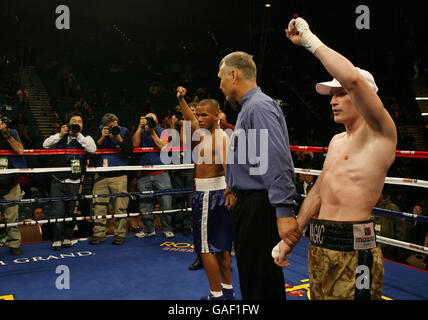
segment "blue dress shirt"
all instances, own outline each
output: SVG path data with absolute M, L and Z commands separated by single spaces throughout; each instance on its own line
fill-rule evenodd
M 234 132 L 231 137 L 228 153 L 226 172 L 226 183 L 232 191 L 247 190 L 267 190 L 270 203 L 276 210 L 277 218 L 294 216 L 292 209 L 295 205 L 296 192 L 294 166 L 290 150 L 288 131 L 283 112 L 272 98 L 263 93 L 260 88 L 256 87 L 247 92 L 240 101 L 242 108 L 238 116 Z

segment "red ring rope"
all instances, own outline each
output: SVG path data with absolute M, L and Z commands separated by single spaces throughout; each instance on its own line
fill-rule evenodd
M 428 159 L 428 152 L 426 151 L 414 151 L 400 150 L 396 150 L 396 157 L 415 158 L 421 158 Z M 327 147 L 323 147 L 303 146 L 290 146 L 290 150 L 293 151 L 317 152 L 321 152 L 325 153 L 329 150 L 328 149 Z
M 24 149 L 24 155 L 49 155 L 72 154 L 86 154 L 86 151 L 79 149 Z M 428 159 L 428 151 L 396 150 L 396 157 L 409 158 L 419 158 Z M 318 152 L 326 153 L 329 149 L 326 147 L 302 146 L 290 146 L 291 151 Z M 119 153 L 122 151 L 119 149 L 98 149 L 94 154 L 112 154 Z M 161 151 L 157 148 L 142 148 L 140 147 L 132 149 L 134 153 L 155 152 Z M 171 151 L 184 151 L 187 149 L 180 147 L 167 147 L 162 151 L 166 152 Z M 0 150 L 0 155 L 15 155 L 16 153 L 11 150 Z

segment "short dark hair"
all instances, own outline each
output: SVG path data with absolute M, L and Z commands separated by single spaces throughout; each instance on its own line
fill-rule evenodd
M 204 99 L 199 102 L 199 106 L 202 106 L 207 105 L 212 112 L 213 114 L 220 111 L 220 108 L 219 103 L 217 100 L 213 99 Z
M 37 209 L 41 209 L 44 214 L 44 209 L 41 207 L 37 207 L 33 209 L 32 214 L 32 216 L 33 220 L 35 216 L 35 212 Z
M 106 113 L 102 118 L 102 124 L 105 126 L 109 125 L 107 124 L 114 121 L 120 122 L 119 121 L 119 120 L 117 116 L 115 114 L 111 113 Z
M 83 116 L 80 112 L 76 111 L 77 112 L 72 112 L 69 117 L 70 120 L 72 117 L 79 116 L 82 120 L 83 122 Z
M 422 213 L 423 216 L 425 212 L 423 204 L 419 203 L 416 203 L 413 207 L 413 209 L 416 205 L 417 206 L 421 207 Z

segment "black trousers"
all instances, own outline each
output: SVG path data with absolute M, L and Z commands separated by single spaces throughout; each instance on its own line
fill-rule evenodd
M 232 209 L 234 222 L 234 246 L 238 269 L 242 298 L 245 300 L 276 300 L 285 299 L 285 285 L 283 272 L 281 268 L 275 265 L 271 254 L 272 248 L 281 240 L 278 234 L 275 208 L 270 205 L 267 191 L 240 191 L 236 193 L 237 197 L 237 201 Z

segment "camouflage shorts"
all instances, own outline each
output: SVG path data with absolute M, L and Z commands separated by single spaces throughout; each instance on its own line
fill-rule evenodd
M 382 295 L 384 268 L 383 257 L 379 246 L 368 250 L 346 251 L 338 251 L 324 248 L 310 244 L 308 250 L 308 261 L 310 285 L 310 295 L 312 300 L 351 300 L 368 299 L 377 300 L 381 299 Z

